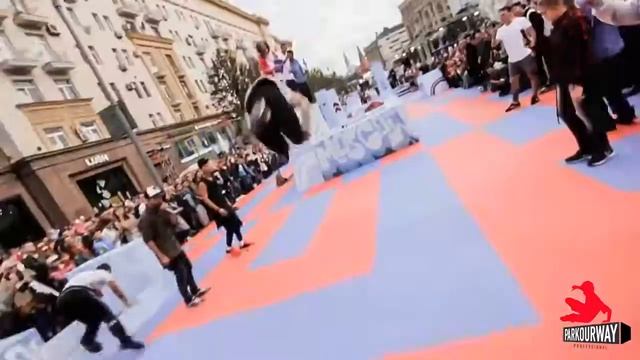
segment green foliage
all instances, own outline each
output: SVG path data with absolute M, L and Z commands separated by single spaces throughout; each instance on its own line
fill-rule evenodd
M 213 87 L 211 94 L 211 99 L 214 106 L 221 111 L 230 113 L 235 124 L 237 133 L 245 134 L 248 130 L 245 122 L 244 100 L 247 92 L 252 83 L 259 77 L 259 70 L 257 61 L 251 58 L 247 58 L 247 62 L 241 61 L 235 56 L 227 52 L 218 50 L 212 66 L 208 71 L 209 82 Z
M 347 83 L 346 79 L 338 75 L 334 72 L 330 74 L 325 74 L 319 68 L 315 68 L 310 70 L 308 76 L 308 83 L 313 91 L 317 91 L 323 89 L 327 89 L 334 88 L 339 93 L 346 91 L 347 87 Z

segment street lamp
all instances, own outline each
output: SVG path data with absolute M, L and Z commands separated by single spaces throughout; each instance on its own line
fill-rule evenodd
M 468 17 L 466 16 L 462 18 L 462 21 L 467 21 L 468 19 Z
M 476 11 L 476 13 L 475 11 L 473 15 L 475 16 L 479 16 L 480 15 L 480 11 Z
M 445 28 L 441 27 L 437 30 L 440 31 L 444 31 L 444 29 Z

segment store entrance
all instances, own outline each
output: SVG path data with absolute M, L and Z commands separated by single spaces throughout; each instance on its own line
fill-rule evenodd
M 129 199 L 138 193 L 133 183 L 122 166 L 120 166 L 102 172 L 92 176 L 78 180 L 77 182 L 81 190 L 93 208 L 99 211 L 103 211 L 114 206 L 119 206 L 123 204 L 126 199 Z
M 46 234 L 27 206 L 21 197 L 15 197 L 6 199 L 0 201 L 0 246 L 5 250 L 18 247 L 27 242 L 41 240 Z

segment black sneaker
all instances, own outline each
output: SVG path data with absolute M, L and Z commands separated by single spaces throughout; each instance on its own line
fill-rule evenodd
M 575 154 L 565 159 L 566 164 L 573 164 L 589 160 L 590 156 L 589 155 L 584 153 L 580 150 L 578 150 Z
M 538 95 L 536 95 L 531 98 L 531 105 L 534 105 L 540 102 L 540 99 Z
M 592 167 L 596 167 L 604 164 L 611 158 L 604 153 L 603 153 L 593 155 L 592 156 L 588 163 L 588 166 Z
M 201 298 L 205 296 L 211 289 L 209 286 L 208 288 L 202 289 L 199 290 L 195 295 L 196 298 Z
M 187 304 L 187 307 L 192 308 L 199 306 L 202 302 L 202 300 L 201 299 L 197 297 L 193 297 L 191 301 Z
M 132 339 L 128 339 L 130 340 L 125 341 L 120 344 L 120 348 L 123 350 L 141 350 L 145 348 L 145 344 L 141 342 Z
M 607 147 L 609 148 L 605 151 L 605 155 L 609 158 L 614 157 L 616 154 L 615 150 L 610 146 Z
M 103 348 L 102 344 L 96 341 L 91 342 L 93 343 L 81 343 L 84 349 L 91 353 L 98 353 L 102 351 L 104 349 Z
M 246 242 L 242 244 L 241 243 L 240 249 L 245 249 L 250 247 L 253 246 L 253 243 L 250 243 Z
M 513 102 L 515 103 L 511 103 L 507 109 L 506 108 L 505 112 L 510 112 L 516 109 L 521 107 L 521 104 L 518 102 Z

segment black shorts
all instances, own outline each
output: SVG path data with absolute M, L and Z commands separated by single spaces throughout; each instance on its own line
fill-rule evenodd
M 535 58 L 530 54 L 521 60 L 508 64 L 509 74 L 510 77 L 515 77 L 515 76 L 536 74 L 538 70 L 537 71 L 537 66 Z
M 305 136 L 299 119 L 295 111 L 273 81 L 267 80 L 261 80 L 251 88 L 247 101 L 246 111 L 251 114 L 253 107 L 260 99 L 264 100 L 271 113 L 270 118 L 267 122 L 257 122 L 251 124 L 251 129 L 256 138 L 271 150 L 289 159 L 289 145 L 286 140 L 285 135 L 293 144 L 301 144 L 304 140 Z
M 86 324 L 104 322 L 108 323 L 112 321 L 116 318 L 108 306 L 90 289 L 81 287 L 65 289 L 58 298 L 57 303 L 57 308 L 60 314 L 62 314 L 65 320 L 69 323 L 76 321 Z

